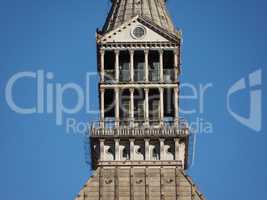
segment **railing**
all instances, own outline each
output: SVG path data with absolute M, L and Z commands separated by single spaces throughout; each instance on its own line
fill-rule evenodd
M 105 79 L 104 78 L 105 82 L 114 82 L 115 78 L 115 70 L 105 70 L 105 77 L 104 75 Z
M 160 81 L 160 72 L 161 71 L 157 70 L 153 69 L 155 70 L 149 70 L 149 81 L 153 81 L 151 82 L 156 81 Z
M 99 121 L 91 123 L 91 137 L 106 137 L 110 136 L 131 137 L 147 137 L 145 136 L 153 137 L 168 136 L 172 137 L 179 136 L 184 136 L 188 135 L 188 126 L 186 121 L 181 119 L 179 121 L 164 119 L 166 120 L 130 120 L 132 119 L 116 121 L 112 119 L 108 120 L 103 121 Z
M 145 80 L 145 76 L 143 75 L 145 75 L 144 70 L 134 70 L 134 80 L 137 81 L 144 81 Z
M 130 71 L 128 70 L 120 70 L 119 80 L 125 82 L 126 81 L 130 81 Z
M 165 82 L 171 82 L 175 80 L 174 74 L 174 70 L 172 69 L 164 69 L 163 72 L 163 77 Z
M 175 81 L 174 69 L 164 69 L 163 72 L 163 78 L 165 82 L 170 82 Z M 150 69 L 148 75 L 149 81 L 154 82 L 160 81 L 160 71 L 158 70 L 153 69 L 155 70 Z M 136 69 L 134 71 L 134 81 L 140 82 L 145 81 L 145 72 L 144 70 Z M 128 70 L 120 70 L 119 73 L 119 79 L 120 81 L 125 82 L 130 81 L 130 70 L 126 69 Z M 105 82 L 114 82 L 115 80 L 115 70 L 105 70 Z

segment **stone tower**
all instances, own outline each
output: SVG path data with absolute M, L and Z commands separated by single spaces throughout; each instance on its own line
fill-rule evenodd
M 97 31 L 97 46 L 98 68 L 100 80 L 99 87 L 100 120 L 92 123 L 90 129 L 90 139 L 93 174 L 75 200 L 199 200 L 205 199 L 185 173 L 187 168 L 189 132 L 187 123 L 179 117 L 179 89 L 181 33 L 177 31 L 166 9 L 165 0 L 112 0 L 112 8 L 101 31 Z

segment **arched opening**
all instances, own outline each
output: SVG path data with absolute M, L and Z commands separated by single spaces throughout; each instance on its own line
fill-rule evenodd
M 145 158 L 145 146 L 144 141 L 138 140 L 136 142 L 135 140 L 134 151 L 134 160 L 144 160 Z
M 160 160 L 160 146 L 159 141 L 150 141 L 149 149 L 150 155 L 150 160 Z
M 130 146 L 129 141 L 125 140 L 121 140 L 119 144 L 120 144 L 119 147 L 120 156 L 120 160 L 124 161 L 126 160 L 130 160 Z
M 175 144 L 173 140 L 166 140 L 164 145 L 165 159 L 166 160 L 174 160 L 175 156 Z
M 115 159 L 115 145 L 113 141 L 105 141 L 104 146 L 104 160 L 108 160 L 111 161 Z

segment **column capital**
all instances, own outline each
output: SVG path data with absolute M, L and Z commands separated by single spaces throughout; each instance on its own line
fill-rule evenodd
M 148 93 L 149 92 L 149 88 L 144 88 L 145 93 Z
M 98 140 L 101 142 L 105 142 L 105 139 L 102 138 Z
M 130 143 L 131 142 L 134 142 L 136 140 L 133 138 L 129 138 Z
M 145 141 L 149 142 L 150 140 L 150 138 L 144 138 L 144 142 Z
M 105 92 L 105 88 L 100 88 L 100 92 Z
M 160 143 L 161 142 L 164 142 L 166 140 L 163 138 L 159 138 Z
M 180 138 L 174 138 L 175 143 L 176 142 L 180 142 Z
M 173 52 L 177 57 L 179 54 L 179 50 L 180 49 L 176 48 L 174 50 L 173 48 Z
M 119 138 L 115 138 L 114 140 L 115 142 L 119 142 L 121 140 Z
M 145 56 L 146 55 L 148 55 L 149 51 L 149 49 L 144 49 Z
M 130 56 L 131 55 L 133 55 L 135 51 L 134 49 L 129 49 Z
M 163 55 L 164 50 L 163 49 L 159 49 L 158 51 L 160 55 Z
M 130 93 L 134 93 L 135 89 L 133 88 L 129 88 Z
M 120 52 L 120 50 L 119 49 L 115 49 L 114 52 L 117 56 Z
M 104 55 L 105 53 L 105 49 L 101 48 L 99 52 L 100 52 L 101 55 Z

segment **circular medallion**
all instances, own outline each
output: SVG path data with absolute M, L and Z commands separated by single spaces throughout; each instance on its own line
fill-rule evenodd
M 141 39 L 145 36 L 146 32 L 146 29 L 145 28 L 141 26 L 139 26 L 135 27 L 132 31 L 132 35 L 134 39 Z

